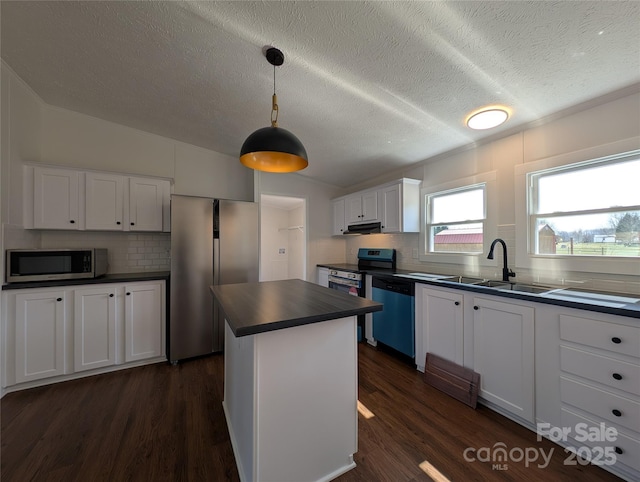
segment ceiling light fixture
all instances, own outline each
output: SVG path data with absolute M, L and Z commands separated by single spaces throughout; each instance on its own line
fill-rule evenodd
M 240 154 L 240 162 L 247 167 L 256 170 L 280 173 L 294 172 L 308 167 L 308 158 L 305 148 L 296 136 L 287 130 L 277 126 L 278 110 L 275 82 L 275 67 L 284 64 L 284 54 L 277 48 L 271 47 L 266 50 L 265 55 L 268 62 L 274 66 L 274 91 L 272 99 L 271 126 L 259 129 L 251 134 L 243 143 Z
M 469 116 L 466 123 L 469 128 L 476 130 L 483 130 L 492 128 L 502 124 L 508 119 L 509 113 L 505 108 L 497 107 L 491 107 L 489 108 L 484 108 L 481 110 L 476 112 Z

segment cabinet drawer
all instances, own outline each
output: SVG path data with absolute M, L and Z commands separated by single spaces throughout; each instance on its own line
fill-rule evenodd
M 640 431 L 640 403 L 636 401 L 613 394 L 585 384 L 568 379 L 564 377 L 560 377 L 561 383 L 561 401 L 582 409 L 595 415 L 600 418 L 607 420 L 633 431 Z
M 616 440 L 604 441 L 593 441 L 589 440 L 585 433 L 600 433 L 604 432 L 599 422 L 583 417 L 568 410 L 563 408 L 561 414 L 561 419 L 562 427 L 567 427 L 571 429 L 569 436 L 571 437 L 567 442 L 571 444 L 575 442 L 575 448 L 585 445 L 591 447 L 613 448 L 615 452 L 616 461 L 626 465 L 636 470 L 640 470 L 640 441 L 625 434 L 618 432 L 617 436 L 611 436 Z M 600 452 L 593 452 L 594 456 L 602 455 Z M 580 440 L 574 439 L 577 434 Z M 607 460 L 604 456 L 601 461 Z M 581 433 L 576 433 L 578 429 Z
M 577 349 L 565 346 L 561 346 L 561 369 L 565 371 L 636 395 L 640 395 L 640 365 L 625 362 L 608 357 L 591 353 Z
M 616 353 L 628 355 L 636 357 L 640 357 L 640 328 L 566 315 L 560 315 L 560 335 L 561 339 L 611 351 Z

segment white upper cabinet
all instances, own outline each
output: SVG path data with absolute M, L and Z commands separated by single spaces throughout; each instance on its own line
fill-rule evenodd
M 378 220 L 378 192 L 376 190 L 351 195 L 345 198 L 345 216 L 347 225 L 368 222 L 373 222 Z
M 345 199 L 339 199 L 332 201 L 333 217 L 333 224 L 332 235 L 342 235 L 346 229 L 345 218 Z
M 123 176 L 90 172 L 85 174 L 86 204 L 85 228 L 89 230 L 99 230 L 122 231 L 124 228 L 124 182 L 125 178 Z
M 420 181 L 411 179 L 403 179 L 392 184 L 385 186 L 380 189 L 380 194 L 382 233 L 389 233 L 419 232 L 419 197 Z
M 157 179 L 143 178 L 129 178 L 129 229 L 132 231 L 162 231 L 163 227 L 164 188 L 167 181 Z
M 381 222 L 381 232 L 388 233 L 419 232 L 419 197 L 420 181 L 412 179 L 401 179 L 374 188 L 340 197 L 332 201 L 333 235 L 339 235 L 344 233 L 349 225 L 376 222 Z
M 55 229 L 129 231 L 170 231 L 170 197 L 171 185 L 169 180 L 153 178 L 135 177 L 118 174 L 25 165 L 24 170 L 24 229 Z
M 79 196 L 79 172 L 71 170 L 35 167 L 29 173 L 33 180 L 33 190 L 25 206 L 33 206 L 32 217 L 32 227 L 42 229 L 62 229 L 75 230 L 80 229 Z

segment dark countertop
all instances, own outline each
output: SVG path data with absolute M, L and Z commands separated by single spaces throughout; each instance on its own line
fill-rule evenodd
M 410 280 L 419 283 L 474 292 L 482 294 L 493 295 L 507 298 L 538 302 L 560 306 L 635 318 L 640 318 L 640 302 L 625 302 L 615 298 L 640 299 L 640 295 L 608 292 L 584 291 L 573 288 L 558 287 L 546 293 L 538 294 L 511 291 L 462 283 L 450 282 L 443 279 L 439 280 L 435 279 L 431 280 L 404 277 L 401 279 Z M 374 269 L 358 270 L 358 266 L 351 264 L 320 264 L 316 266 L 332 269 L 342 269 L 348 271 L 353 271 L 342 267 L 355 267 L 355 272 L 371 275 L 384 275 L 391 276 L 395 274 L 401 274 L 405 275 L 418 272 L 414 270 L 384 270 Z M 442 274 L 443 277 L 454 276 Z
M 132 282 L 158 280 L 168 280 L 170 276 L 170 271 L 160 271 L 156 272 L 119 273 L 105 275 L 95 278 L 64 280 L 36 281 L 31 282 L 15 283 L 9 283 L 2 286 L 2 290 L 8 290 L 25 289 L 49 287 L 57 287 L 81 285 L 109 283 Z
M 359 315 L 382 310 L 383 304 L 363 298 L 352 296 L 302 280 L 284 280 L 267 282 L 218 285 L 209 287 L 220 303 L 231 329 L 236 337 L 245 336 L 355 315 Z
M 346 271 L 357 273 L 365 272 L 359 268 L 357 264 L 339 263 L 335 263 L 331 264 L 319 264 L 316 266 L 330 269 Z

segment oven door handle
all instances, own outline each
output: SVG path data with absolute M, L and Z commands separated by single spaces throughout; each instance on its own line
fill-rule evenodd
M 331 276 L 330 274 L 329 278 L 329 282 L 332 282 L 340 285 L 347 286 L 352 286 L 358 288 L 361 286 L 361 281 L 348 279 L 337 277 Z

